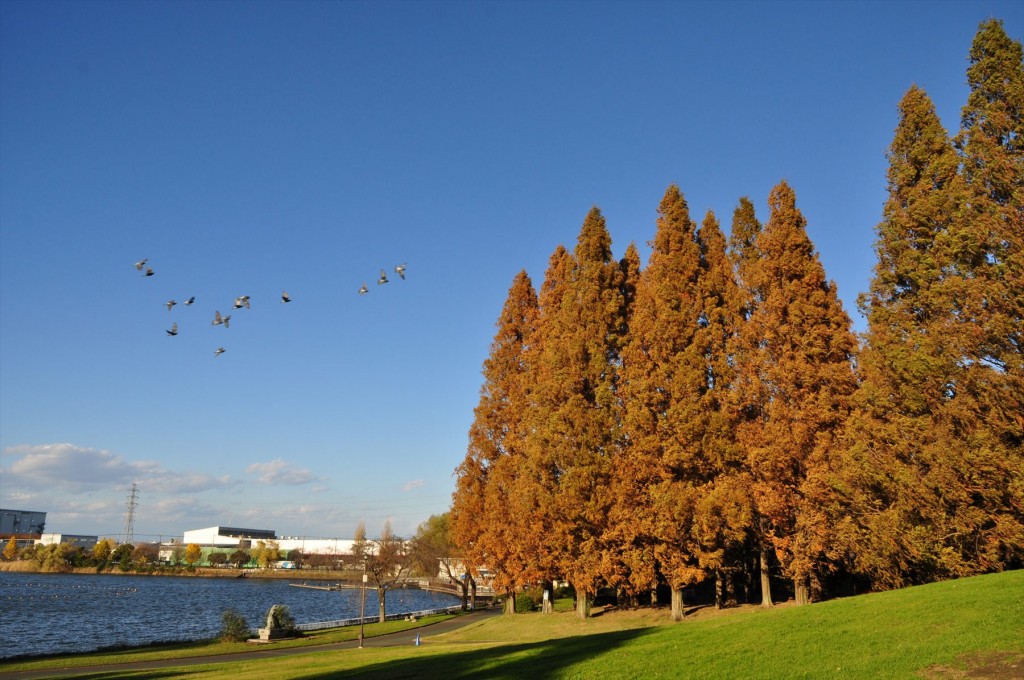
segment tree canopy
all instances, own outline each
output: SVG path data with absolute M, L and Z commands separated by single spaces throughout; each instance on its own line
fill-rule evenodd
M 572 585 L 581 617 L 601 589 L 614 590 L 621 602 L 636 603 L 661 586 L 672 592 L 673 617 L 683 619 L 683 591 L 714 579 L 717 604 L 744 599 L 771 605 L 774 591 L 802 603 L 865 584 L 878 589 L 1024 566 L 1024 69 L 1021 44 L 1009 38 L 998 19 L 982 22 L 969 53 L 968 94 L 956 136 L 949 137 L 924 89 L 912 85 L 898 104 L 872 281 L 858 302 L 868 328 L 859 340 L 817 253 L 793 187 L 783 180 L 770 191 L 763 225 L 750 198 L 740 197 L 728 238 L 710 210 L 697 228 L 680 187 L 670 184 L 660 203 L 647 264 L 633 243 L 617 261 L 604 215 L 595 207 L 586 214 L 573 251 L 557 245 L 537 293 L 524 270 L 516 276 L 498 322 L 451 509 L 451 548 L 473 569 L 493 569 L 496 584 L 510 594 L 529 585 L 563 580 Z

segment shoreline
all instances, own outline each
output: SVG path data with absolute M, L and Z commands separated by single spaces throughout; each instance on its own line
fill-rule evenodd
M 51 572 L 42 572 L 34 561 L 26 560 L 9 562 L 0 562 L 0 572 L 71 575 L 149 576 L 163 576 L 193 578 L 248 578 L 294 580 L 325 580 L 357 583 L 361 582 L 361 575 L 350 572 L 297 569 L 249 569 L 197 567 L 190 571 L 185 567 L 169 567 L 166 571 L 158 566 L 151 571 L 122 571 L 116 565 L 98 572 L 95 567 L 77 567 L 67 571 Z

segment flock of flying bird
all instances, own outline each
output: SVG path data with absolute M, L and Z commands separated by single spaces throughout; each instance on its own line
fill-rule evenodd
M 135 263 L 136 270 L 143 273 L 144 278 L 154 276 L 154 270 L 148 264 L 148 257 Z M 214 317 L 210 324 L 214 326 L 223 325 L 226 330 L 229 326 L 231 315 L 222 315 L 219 310 L 215 310 Z M 235 298 L 232 309 L 251 309 L 249 295 L 243 295 Z M 407 265 L 404 263 L 394 266 L 394 270 L 404 281 Z M 177 336 L 179 332 L 177 323 L 173 322 L 171 328 L 165 331 L 169 337 Z M 381 285 L 389 283 L 385 270 L 381 269 L 377 284 Z M 293 300 L 286 290 L 281 293 L 281 303 L 289 303 Z M 179 303 L 173 298 L 164 303 L 169 312 Z M 359 296 L 367 294 L 369 290 L 364 281 L 358 291 Z M 181 303 L 186 307 L 190 307 L 197 299 L 193 296 Z M 225 348 L 221 346 L 215 350 L 214 356 L 218 357 L 225 352 Z

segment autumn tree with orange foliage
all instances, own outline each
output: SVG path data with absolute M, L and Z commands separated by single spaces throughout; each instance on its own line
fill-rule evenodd
M 705 574 L 698 561 L 698 547 L 691 534 L 694 510 L 708 474 L 700 446 L 704 425 L 699 406 L 704 386 L 705 365 L 701 350 L 695 339 L 702 313 L 697 288 L 701 269 L 700 250 L 685 200 L 677 186 L 671 185 L 661 201 L 651 257 L 639 280 L 628 340 L 623 352 L 622 391 L 625 408 L 625 445 L 617 463 L 618 505 L 615 511 L 620 532 L 629 551 L 655 559 L 657 567 L 672 589 L 672 618 L 682 620 L 682 590 L 704 579 Z M 640 580 L 635 586 L 649 585 L 650 570 L 635 568 Z
M 606 540 L 610 551 L 610 555 L 605 576 L 607 585 L 615 589 L 620 603 L 637 606 L 643 593 L 650 593 L 652 600 L 656 602 L 657 575 L 653 553 L 653 545 L 648 541 L 639 540 L 635 531 L 636 517 L 633 513 L 632 500 L 628 480 L 619 473 L 618 469 L 625 452 L 627 437 L 623 434 L 613 462 L 609 485 L 612 503 L 609 513 Z M 620 262 L 622 277 L 621 287 L 624 306 L 624 323 L 620 335 L 624 344 L 628 342 L 641 272 L 640 256 L 635 244 L 631 242 Z M 622 388 L 625 378 L 620 369 L 619 383 L 617 389 L 618 402 L 617 406 L 621 420 L 625 413 L 625 394 Z M 625 352 L 624 348 L 620 353 L 620 360 Z
M 740 332 L 764 298 L 754 282 L 758 264 L 762 256 L 757 241 L 764 227 L 757 218 L 755 208 L 749 197 L 743 196 L 734 211 L 727 253 L 736 278 L 738 319 L 736 331 L 731 338 L 728 351 L 734 366 L 733 389 L 730 394 L 731 418 L 736 427 L 742 422 L 756 418 L 760 410 L 758 401 L 747 397 L 756 392 L 757 373 L 745 370 L 744 358 L 751 350 L 743 346 L 748 340 Z M 758 512 L 753 497 L 754 486 L 747 463 L 745 449 L 740 445 L 738 454 L 743 460 L 732 497 L 736 498 L 745 492 L 746 509 L 741 509 L 734 515 L 749 522 L 750 531 L 748 536 L 757 566 L 762 606 L 770 608 L 773 604 L 771 592 L 770 561 L 772 553 L 766 532 L 761 530 L 766 522 Z M 714 502 L 714 496 L 707 501 Z
M 583 223 L 573 256 L 560 246 L 553 255 L 541 293 L 536 352 L 531 353 L 532 423 L 528 446 L 538 497 L 538 511 L 544 517 L 546 550 L 550 566 L 572 584 L 576 592 L 578 616 L 585 617 L 616 556 L 608 547 L 606 532 L 611 499 L 608 485 L 612 458 L 617 447 L 620 417 L 616 389 L 618 355 L 626 322 L 622 267 L 612 258 L 611 239 L 600 211 L 593 207 Z
M 456 471 L 457 485 L 451 512 L 452 533 L 467 563 L 475 567 L 486 565 L 496 573 L 495 586 L 512 593 L 537 575 L 531 571 L 534 561 L 523 558 L 522 551 L 523 534 L 529 531 L 533 520 L 522 504 L 523 499 L 515 493 L 517 481 L 526 464 L 522 461 L 527 408 L 526 353 L 528 345 L 534 338 L 538 307 L 537 296 L 529 276 L 522 270 L 515 278 L 500 316 L 490 353 L 483 366 L 484 383 L 469 435 L 469 445 L 465 459 Z
M 700 566 L 715 575 L 716 606 L 721 607 L 725 605 L 727 583 L 743 570 L 744 555 L 753 521 L 749 476 L 745 470 L 742 452 L 735 439 L 735 420 L 731 402 L 736 370 L 731 352 L 734 340 L 743 320 L 744 299 L 737 284 L 732 263 L 727 255 L 726 239 L 713 213 L 709 211 L 695 237 L 700 249 L 701 268 L 697 288 L 700 315 L 693 341 L 703 359 L 704 378 L 698 407 L 701 420 L 700 450 L 708 473 L 695 508 L 693 534 L 701 546 L 698 555 Z
M 852 366 L 855 340 L 833 284 L 827 278 L 805 230 L 805 220 L 796 206 L 794 191 L 783 181 L 769 195 L 770 218 L 755 240 L 761 257 L 750 265 L 746 280 L 756 293 L 757 305 L 739 332 L 738 352 L 740 408 L 743 417 L 736 430 L 753 483 L 752 491 L 758 524 L 755 528 L 763 548 L 773 548 L 785 574 L 792 579 L 797 603 L 809 602 L 809 588 L 831 555 L 826 514 L 832 502 L 829 483 L 838 448 L 834 442 L 847 414 L 855 384 Z

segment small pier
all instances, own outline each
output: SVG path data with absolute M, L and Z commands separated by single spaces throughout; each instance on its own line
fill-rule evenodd
M 327 591 L 336 591 L 346 589 L 359 589 L 359 585 L 339 583 L 323 585 L 314 585 L 303 583 L 290 583 L 287 585 L 294 587 L 320 590 Z

